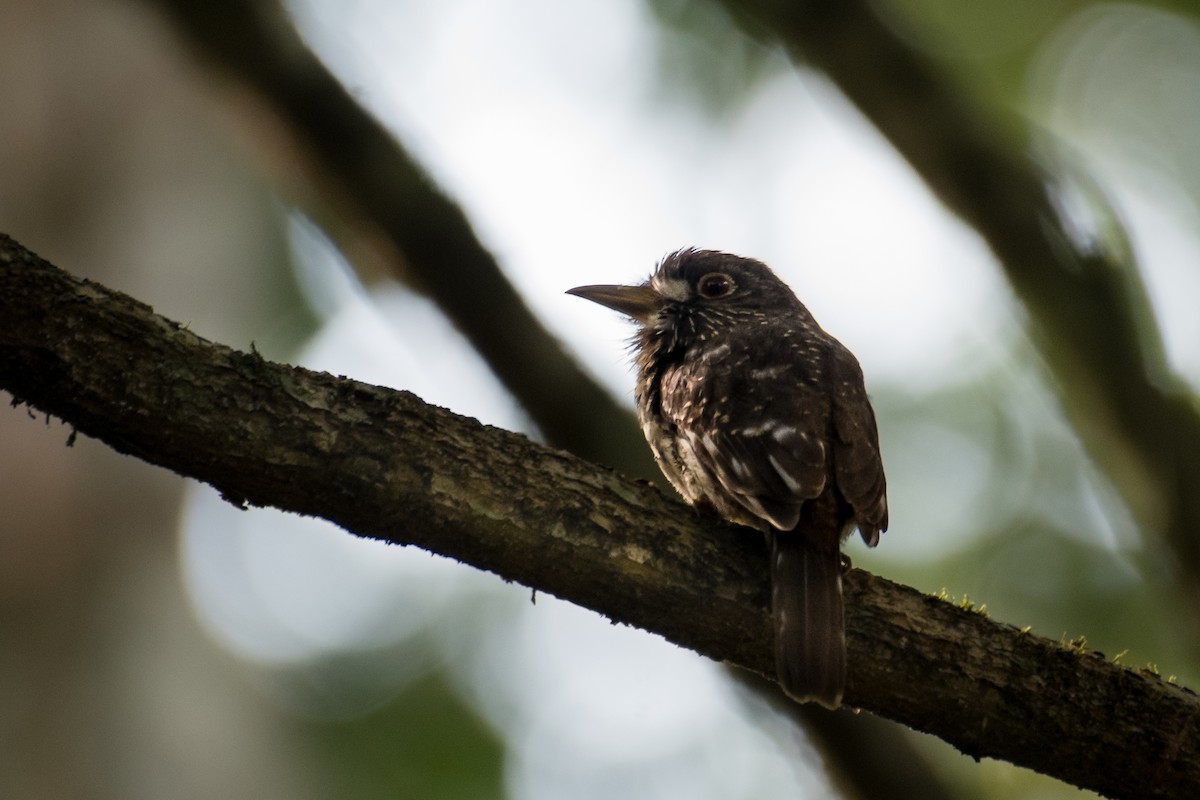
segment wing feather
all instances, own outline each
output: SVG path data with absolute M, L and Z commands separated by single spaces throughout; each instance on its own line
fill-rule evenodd
M 851 354 L 843 348 L 842 357 L 834 360 L 835 391 L 833 395 L 833 456 L 834 474 L 839 490 L 854 511 L 855 522 L 864 541 L 873 548 L 878 542 L 880 533 L 888 528 L 888 517 L 885 478 L 880 453 L 876 420 L 865 389 L 860 367 Z
M 735 429 L 699 432 L 695 427 L 683 432 L 697 463 L 738 505 L 780 530 L 790 530 L 797 524 L 803 503 L 820 495 L 826 484 L 826 448 L 819 438 L 802 434 L 794 428 L 780 424 L 755 430 Z

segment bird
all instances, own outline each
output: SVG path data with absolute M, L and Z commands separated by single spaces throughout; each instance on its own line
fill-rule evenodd
M 856 356 L 822 328 L 789 287 L 761 261 L 715 250 L 684 248 L 664 256 L 646 282 L 636 285 L 587 285 L 566 292 L 627 315 L 639 326 L 631 344 L 637 375 L 635 397 L 639 423 L 662 473 L 688 503 L 735 523 L 764 532 L 769 550 L 776 672 L 779 685 L 793 699 L 838 708 L 845 692 L 846 656 L 841 545 L 856 527 L 867 546 L 875 547 L 888 524 L 886 485 L 875 416 Z

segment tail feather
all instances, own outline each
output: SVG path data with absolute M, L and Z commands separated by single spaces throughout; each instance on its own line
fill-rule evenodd
M 776 634 L 777 677 L 782 688 L 788 695 L 801 702 L 813 700 L 834 709 L 840 704 L 845 684 L 845 630 L 841 580 L 841 561 L 838 549 L 824 550 L 812 547 L 801 534 L 774 531 L 771 535 L 772 608 Z

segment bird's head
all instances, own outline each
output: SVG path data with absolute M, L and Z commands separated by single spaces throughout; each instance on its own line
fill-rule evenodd
M 677 335 L 703 335 L 740 324 L 785 314 L 799 314 L 808 319 L 808 312 L 789 288 L 762 262 L 719 251 L 684 249 L 667 255 L 646 282 L 638 285 L 590 285 L 570 289 L 567 293 L 587 299 L 627 315 L 649 330 Z

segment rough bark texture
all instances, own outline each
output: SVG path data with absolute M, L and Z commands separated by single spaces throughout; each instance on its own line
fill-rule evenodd
M 78 430 L 129 454 L 215 486 L 233 503 L 270 506 L 329 519 L 357 535 L 423 547 L 601 612 L 615 621 L 638 626 L 712 658 L 768 675 L 772 667 L 765 547 L 756 535 L 694 513 L 654 489 L 527 439 L 426 404 L 411 394 L 279 364 L 206 341 L 127 296 L 67 275 L 0 234 L 0 383 L 18 402 L 62 418 Z M 856 569 L 846 575 L 849 670 L 846 702 L 938 736 L 972 756 L 1005 759 L 1113 797 L 1200 797 L 1200 703 L 1192 692 L 1069 645 L 1062 645 Z

